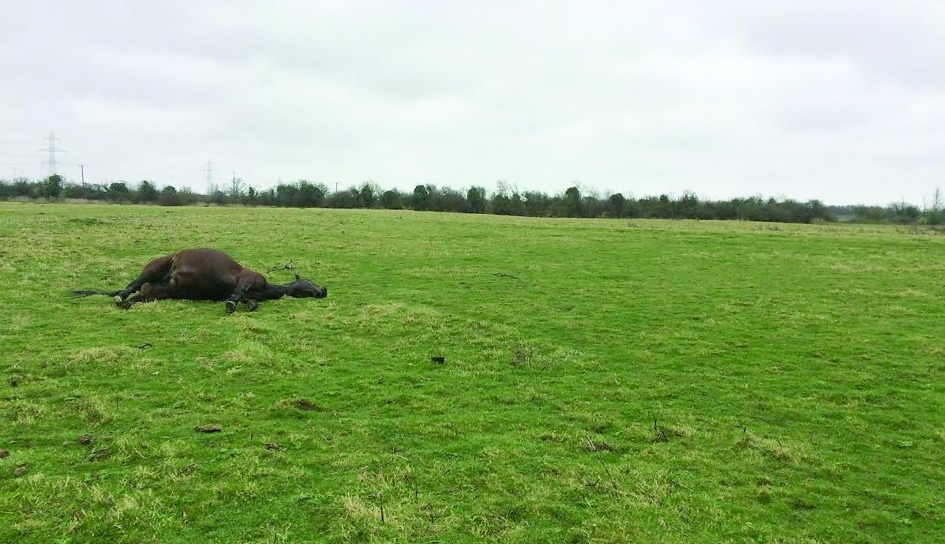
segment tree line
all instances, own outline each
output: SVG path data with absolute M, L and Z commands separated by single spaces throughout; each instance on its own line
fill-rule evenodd
M 828 206 L 817 200 L 803 202 L 790 199 L 752 197 L 715 201 L 701 199 L 688 191 L 679 196 L 662 195 L 637 198 L 617 193 L 602 195 L 573 186 L 556 196 L 537 191 L 521 191 L 505 182 L 498 182 L 496 191 L 488 192 L 482 186 L 472 186 L 464 191 L 420 183 L 410 192 L 381 188 L 376 182 L 368 182 L 342 190 L 330 191 L 326 184 L 301 180 L 294 183 L 280 183 L 275 187 L 259 190 L 235 178 L 228 189 L 214 188 L 207 194 L 198 194 L 187 188 L 178 189 L 170 185 L 160 188 L 151 181 L 144 180 L 133 186 L 123 181 L 106 184 L 79 184 L 67 182 L 56 174 L 45 179 L 33 181 L 21 178 L 12 181 L 0 180 L 0 199 L 71 199 L 170 206 L 202 204 L 310 208 L 373 208 L 544 217 L 699 219 L 801 223 L 847 221 L 871 223 L 924 224 L 937 225 L 945 223 L 945 215 L 938 189 L 935 193 L 932 205 L 922 208 L 904 203 L 887 206 Z

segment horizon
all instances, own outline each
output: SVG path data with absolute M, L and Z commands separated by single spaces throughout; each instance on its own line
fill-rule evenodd
M 759 199 L 765 201 L 772 199 L 778 202 L 792 201 L 802 203 L 818 202 L 826 207 L 837 208 L 872 207 L 888 208 L 911 206 L 923 211 L 941 210 L 943 197 L 939 188 L 935 188 L 921 203 L 904 201 L 881 204 L 825 202 L 819 199 L 799 199 L 784 195 L 764 194 L 760 193 L 734 196 L 726 198 L 708 198 L 691 191 L 687 191 L 655 194 L 628 194 L 618 191 L 600 191 L 592 187 L 577 184 L 570 187 L 577 187 L 582 197 L 591 197 L 602 200 L 619 193 L 627 199 L 639 201 L 667 196 L 671 201 L 677 201 L 687 195 L 694 195 L 699 202 L 724 202 L 738 200 Z M 378 196 L 387 190 L 395 190 L 405 197 L 413 194 L 413 189 L 405 190 L 394 187 L 387 187 L 372 180 L 342 187 L 339 183 L 334 189 L 329 183 L 315 180 L 301 179 L 292 181 L 280 180 L 269 186 L 261 187 L 237 178 L 241 185 L 241 195 L 251 187 L 259 193 L 271 190 L 275 191 L 279 185 L 297 185 L 303 182 L 325 188 L 327 195 L 357 190 L 367 184 L 371 184 L 380 189 Z M 195 190 L 188 185 L 169 183 L 157 183 L 152 179 L 145 178 L 138 181 L 120 179 L 97 182 L 84 181 L 86 186 L 97 186 L 107 189 L 111 183 L 123 183 L 129 191 L 138 190 L 143 182 L 151 183 L 158 192 L 169 186 L 173 187 L 176 191 L 188 191 L 198 197 L 210 197 L 218 191 L 229 195 L 231 185 L 216 184 L 209 190 Z M 500 180 L 493 189 L 483 185 L 473 184 L 463 187 L 452 187 L 433 183 L 417 184 L 438 189 L 445 189 L 455 191 L 465 196 L 467 191 L 475 187 L 484 189 L 488 199 L 506 190 L 510 195 L 515 194 L 523 197 L 528 193 L 538 193 L 553 198 L 561 198 L 569 188 L 555 193 L 517 187 Z M 51 176 L 34 179 L 23 177 L 8 179 L 0 176 L 0 183 L 12 184 L 17 181 L 24 180 L 30 183 L 41 183 Z M 83 183 L 77 180 L 69 179 L 59 174 L 64 184 L 79 186 Z

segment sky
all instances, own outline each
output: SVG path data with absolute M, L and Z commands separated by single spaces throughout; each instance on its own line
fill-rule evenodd
M 49 138 L 53 134 L 58 173 L 75 182 L 151 181 L 204 193 L 211 184 L 228 189 L 234 176 L 259 190 L 302 179 L 344 189 L 368 181 L 409 192 L 418 184 L 495 190 L 500 182 L 512 189 L 558 194 L 573 186 L 602 195 L 618 192 L 635 197 L 691 193 L 708 200 L 755 196 L 823 201 L 828 204 L 927 204 L 937 188 L 945 188 L 945 3 L 940 0 L 807 0 L 435 1 L 94 1 L 0 0 L 0 179 L 47 177 Z

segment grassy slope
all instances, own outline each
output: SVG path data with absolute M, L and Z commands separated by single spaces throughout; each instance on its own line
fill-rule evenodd
M 887 228 L 644 221 L 552 220 L 397 212 L 0 204 L 0 448 L 10 452 L 0 463 L 0 541 L 390 541 L 786 541 L 941 541 L 945 536 L 945 440 L 944 237 Z M 69 288 L 125 286 L 149 258 L 188 246 L 217 246 L 256 270 L 294 261 L 297 271 L 329 286 L 329 299 L 266 301 L 257 313 L 224 314 L 223 304 L 168 301 L 119 312 L 105 297 L 70 300 Z M 223 433 L 201 434 L 194 427 L 221 424 Z M 282 269 L 269 275 L 279 283 L 292 274 Z

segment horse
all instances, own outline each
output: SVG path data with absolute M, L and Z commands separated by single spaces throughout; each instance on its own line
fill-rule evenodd
M 234 313 L 239 303 L 245 303 L 249 311 L 256 311 L 260 301 L 277 299 L 287 295 L 298 298 L 323 298 L 327 296 L 327 288 L 295 275 L 295 281 L 282 285 L 269 284 L 263 275 L 242 266 L 224 252 L 214 249 L 189 249 L 154 259 L 146 265 L 140 275 L 123 289 L 114 291 L 90 290 L 71 291 L 74 296 L 104 295 L 114 297 L 115 304 L 122 309 L 128 309 L 138 303 L 167 299 L 206 300 L 225 301 L 226 314 Z

